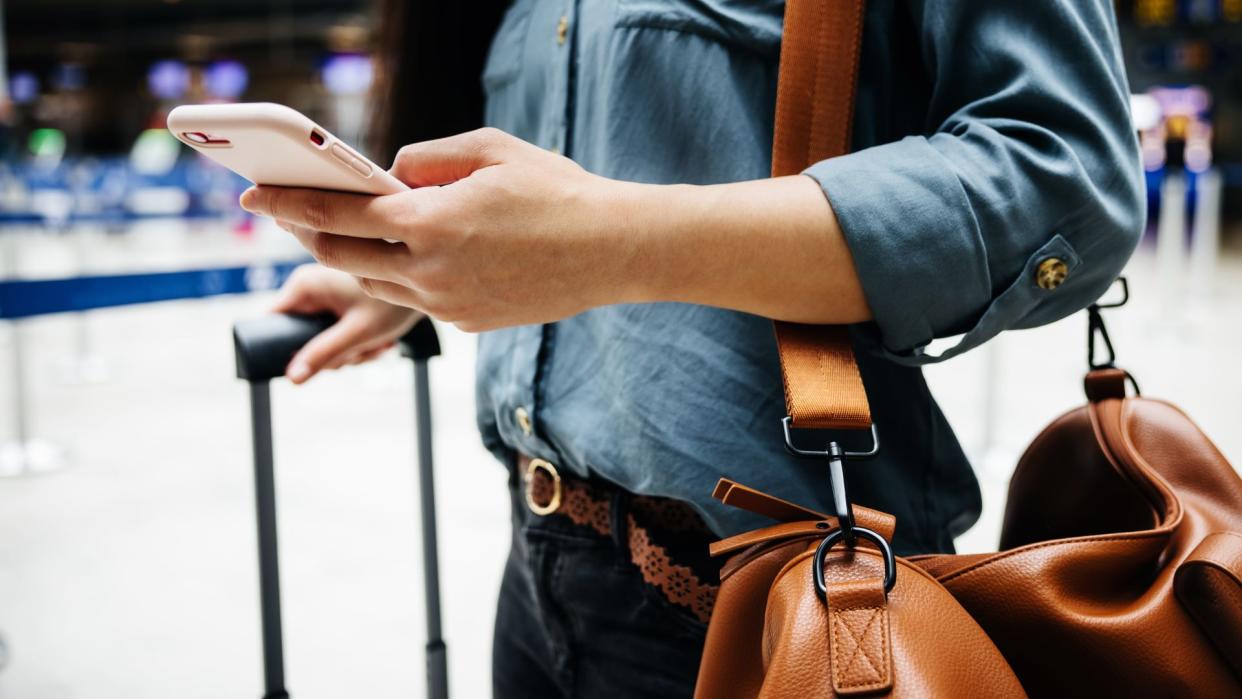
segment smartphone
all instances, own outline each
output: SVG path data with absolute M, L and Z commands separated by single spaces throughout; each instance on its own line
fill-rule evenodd
M 233 104 L 183 105 L 172 110 L 167 119 L 167 127 L 174 136 L 199 152 L 256 184 L 311 188 L 377 195 L 393 194 L 408 190 L 406 185 L 344 143 L 303 114 L 287 106 L 271 103 L 238 103 Z

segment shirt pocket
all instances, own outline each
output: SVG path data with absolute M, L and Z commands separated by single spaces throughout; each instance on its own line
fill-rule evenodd
M 738 49 L 757 54 L 769 59 L 779 58 L 785 0 L 680 0 L 618 0 L 616 27 L 649 28 L 690 33 Z
M 506 86 L 514 82 L 522 72 L 523 57 L 531 9 L 529 0 L 517 0 L 507 10 L 494 36 L 482 74 L 482 84 L 485 94 L 490 98 L 496 95 Z
M 927 347 L 920 347 L 909 353 L 897 353 L 881 347 L 879 353 L 897 363 L 910 366 L 918 366 L 945 360 L 977 347 L 1005 330 L 1030 327 L 1051 322 L 1057 318 L 1044 318 L 1040 307 L 1058 294 L 1071 293 L 1066 284 L 1050 289 L 1041 288 L 1037 281 L 1037 270 L 1044 261 L 1055 258 L 1065 263 L 1069 279 L 1073 279 L 1075 270 L 1081 265 L 1081 259 L 1072 244 L 1057 233 L 1046 243 L 1028 258 L 1018 278 L 1007 288 L 994 298 L 977 323 L 948 348 L 937 352 L 930 352 Z M 1039 315 L 1039 319 L 1032 319 L 1032 315 Z

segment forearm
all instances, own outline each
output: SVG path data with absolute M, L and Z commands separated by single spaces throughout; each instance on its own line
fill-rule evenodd
M 708 186 L 631 185 L 618 197 L 629 225 L 623 226 L 634 239 L 618 241 L 627 251 L 618 257 L 629 267 L 631 301 L 676 301 L 721 307 L 783 320 L 810 323 L 856 323 L 872 318 L 853 261 L 835 216 L 818 183 L 804 175 Z
M 255 187 L 241 198 L 247 210 L 282 221 L 323 265 L 357 276 L 364 293 L 473 331 L 557 321 L 601 305 L 674 301 L 722 307 L 783 320 L 813 323 L 852 323 L 871 318 L 841 230 L 820 186 L 805 176 L 710 186 L 637 184 L 590 175 L 571 161 L 490 129 L 403 148 L 393 172 L 414 185 L 449 180 L 448 186 L 418 186 L 399 194 L 376 197 L 308 189 Z

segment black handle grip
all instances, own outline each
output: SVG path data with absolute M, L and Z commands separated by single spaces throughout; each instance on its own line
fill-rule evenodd
M 237 322 L 233 330 L 237 376 L 251 382 L 263 382 L 282 376 L 293 355 L 314 336 L 326 329 L 336 321 L 336 317 L 330 314 L 307 315 L 274 314 Z M 429 318 L 424 318 L 400 339 L 402 354 L 417 361 L 440 355 L 440 347 L 435 329 Z

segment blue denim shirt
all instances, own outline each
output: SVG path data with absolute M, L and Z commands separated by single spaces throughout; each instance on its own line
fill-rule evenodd
M 903 552 L 951 550 L 952 538 L 974 523 L 980 508 L 979 484 L 925 383 L 919 366 L 969 350 L 1004 330 L 1045 324 L 1073 313 L 1100 296 L 1121 269 L 1138 240 L 1144 217 L 1138 157 L 1112 7 L 1108 0 L 868 0 L 856 108 L 853 154 L 813 164 L 805 172 L 821 184 L 841 223 L 875 321 L 853 327 L 854 340 L 883 446 L 877 459 L 846 467 L 851 499 L 897 515 L 896 549 Z M 605 306 L 553 324 L 511 328 L 481 335 L 478 364 L 478 422 L 486 444 L 501 457 L 512 448 L 549 459 L 561 468 L 608 479 L 632 491 L 692 501 L 719 534 L 764 524 L 757 517 L 714 503 L 709 493 L 723 475 L 808 506 L 831 510 L 825 464 L 786 455 L 779 422 L 785 411 L 770 321 L 739 312 L 677 303 Z M 783 13 L 782 0 L 515 0 L 494 39 L 484 76 L 489 124 L 571 157 L 592 172 L 617 179 L 657 183 L 720 183 L 768 176 Z M 1066 282 L 1049 291 L 1036 284 L 1036 267 L 1047 258 L 1060 258 L 1069 269 Z M 953 348 L 934 356 L 925 349 L 933 338 L 962 335 Z

